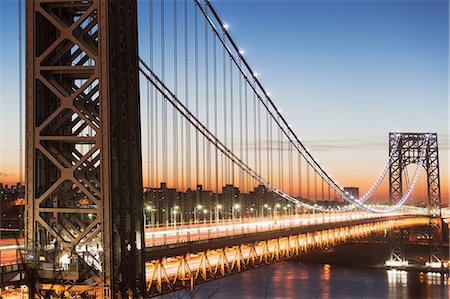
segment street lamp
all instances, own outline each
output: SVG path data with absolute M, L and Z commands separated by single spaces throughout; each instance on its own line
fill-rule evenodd
M 176 218 L 178 217 L 176 217 L 178 209 L 179 209 L 179 206 L 173 206 L 175 207 L 171 207 L 171 219 L 174 224 L 175 228 L 176 226 Z
M 150 226 L 149 223 L 149 215 L 147 214 L 151 213 L 151 209 L 152 209 L 151 205 L 146 205 L 145 208 L 145 214 L 144 212 L 145 219 L 144 224 L 145 222 L 145 227 L 149 227 Z
M 207 211 L 208 213 L 207 209 L 203 209 L 204 218 L 204 222 L 206 225 L 206 223 Z
M 194 223 L 198 222 L 197 221 L 197 211 L 201 210 L 203 207 L 201 204 L 198 204 L 198 205 L 194 207 Z
M 232 207 L 232 218 L 234 221 L 235 217 L 235 210 L 239 210 L 240 208 L 240 204 L 234 204 Z
M 222 209 L 222 205 L 218 204 L 217 206 L 216 204 L 215 210 L 215 214 L 216 222 L 218 223 L 220 219 L 220 209 Z
M 300 204 L 296 204 L 295 207 L 295 215 L 298 215 L 299 211 L 298 209 L 301 207 Z
M 265 205 L 261 206 L 261 213 L 263 219 L 264 217 L 264 208 L 267 209 L 268 208 L 268 204 L 263 204 Z
M 278 202 L 275 206 L 274 213 L 276 218 L 277 216 L 278 218 L 278 210 L 281 206 Z

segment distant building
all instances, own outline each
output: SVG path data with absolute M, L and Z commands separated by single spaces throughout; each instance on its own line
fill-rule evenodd
M 19 230 L 23 228 L 24 223 L 23 219 L 24 211 L 25 199 L 24 201 L 25 193 L 25 189 L 23 185 L 19 183 L 11 186 L 0 183 L 0 227 L 1 229 L 0 234 L 2 237 L 13 236 L 18 236 Z
M 349 196 L 353 196 L 353 198 L 358 199 L 359 197 L 359 188 L 357 187 L 344 187 L 344 193 L 348 194 Z

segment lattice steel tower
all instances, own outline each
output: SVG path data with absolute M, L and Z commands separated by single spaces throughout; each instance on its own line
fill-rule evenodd
M 96 282 L 103 290 L 103 297 L 111 297 L 131 292 L 136 298 L 145 286 L 143 253 L 144 249 L 142 183 L 138 67 L 137 16 L 136 0 L 27 0 L 26 15 L 26 57 L 27 61 L 26 80 L 26 120 L 27 206 L 26 245 L 43 264 L 54 264 L 57 269 L 65 263 L 67 276 L 55 277 L 81 281 L 97 276 Z M 89 284 L 95 284 L 91 278 Z
M 430 223 L 429 228 L 423 231 L 423 233 L 429 241 L 430 248 L 429 259 L 429 263 L 441 263 L 442 257 L 442 230 L 441 207 L 440 179 L 439 172 L 438 140 L 436 133 L 389 133 L 389 155 L 393 158 L 389 170 L 389 179 L 390 203 L 393 204 L 400 200 L 403 195 L 403 175 L 408 165 L 413 164 L 418 164 L 420 160 L 421 148 L 425 145 L 425 157 L 422 165 L 425 169 L 427 177 L 427 188 L 428 206 L 430 218 Z M 397 257 L 401 256 L 399 249 L 395 249 Z

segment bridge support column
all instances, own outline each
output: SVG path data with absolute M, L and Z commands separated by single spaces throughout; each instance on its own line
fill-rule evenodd
M 404 241 L 408 238 L 408 230 L 402 229 L 396 232 L 394 231 L 389 233 L 391 241 L 391 252 L 390 259 L 385 262 L 385 265 L 389 267 L 403 267 L 408 265 L 409 263 L 405 255 Z
M 133 292 L 133 297 L 138 297 L 145 288 L 143 252 L 144 246 L 139 96 L 137 28 L 137 0 L 78 0 L 68 1 L 26 0 L 26 60 L 26 156 L 27 206 L 26 240 L 27 248 L 38 261 L 40 277 L 60 284 L 68 279 L 104 287 L 103 297 L 111 298 L 120 291 L 121 295 Z
M 418 164 L 421 158 L 420 155 L 422 145 L 426 142 L 426 147 L 425 158 L 422 164 L 426 171 L 427 177 L 427 186 L 428 208 L 430 223 L 429 227 L 423 229 L 422 233 L 427 236 L 429 243 L 429 256 L 427 264 L 430 267 L 438 268 L 442 267 L 443 235 L 442 227 L 441 208 L 440 178 L 439 171 L 438 139 L 436 133 L 400 133 L 397 132 L 389 134 L 389 154 L 393 159 L 389 169 L 390 204 L 394 204 L 400 200 L 403 196 L 403 176 L 407 166 L 411 164 Z

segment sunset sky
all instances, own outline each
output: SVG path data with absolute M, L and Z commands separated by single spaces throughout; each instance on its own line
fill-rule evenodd
M 440 165 L 443 201 L 448 201 L 449 159 L 448 103 L 449 39 L 449 1 L 431 0 L 328 1 L 233 1 L 212 1 L 221 16 L 229 25 L 229 31 L 243 50 L 248 60 L 257 71 L 261 80 L 296 132 L 324 167 L 343 184 L 359 186 L 364 191 L 376 179 L 387 158 L 388 133 L 392 131 L 437 132 L 440 145 Z M 18 71 L 18 27 L 17 0 L 7 0 L 0 3 L 0 182 L 17 183 L 19 174 Z M 147 51 L 145 44 L 141 43 L 141 51 Z M 145 17 L 140 10 L 140 24 Z M 139 1 L 140 7 L 149 2 Z

